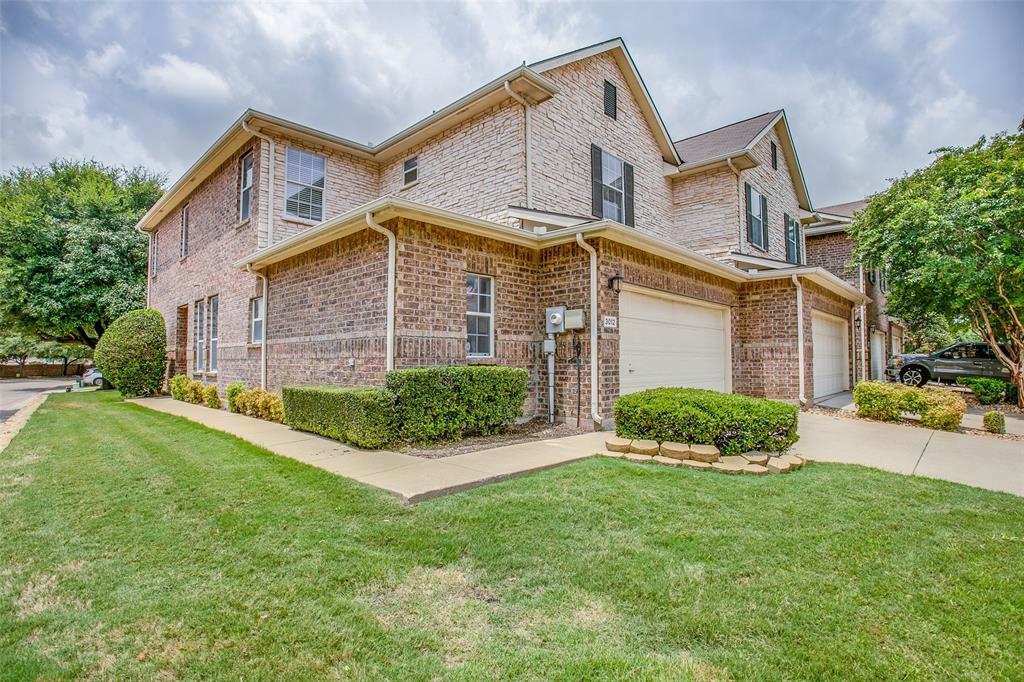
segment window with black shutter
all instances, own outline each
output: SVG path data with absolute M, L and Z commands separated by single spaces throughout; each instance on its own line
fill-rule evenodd
M 615 86 L 608 81 L 604 81 L 604 113 L 614 119 L 617 119 L 617 90 Z
M 767 198 L 755 189 L 749 183 L 745 183 L 745 192 L 747 236 L 749 242 L 764 250 L 768 250 L 768 218 Z
M 799 221 L 788 214 L 784 214 L 784 219 L 786 239 L 786 261 L 798 265 L 801 261 L 801 241 Z
M 778 169 L 778 163 L 777 146 L 775 142 L 770 142 L 771 156 L 771 164 L 773 169 Z
M 598 218 L 613 220 L 630 226 L 634 226 L 634 170 L 633 166 L 592 144 L 591 151 L 592 191 L 592 214 Z

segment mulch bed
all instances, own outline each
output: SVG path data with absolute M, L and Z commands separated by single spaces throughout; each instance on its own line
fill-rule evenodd
M 456 442 L 440 443 L 429 446 L 412 446 L 408 449 L 400 450 L 405 454 L 428 459 L 444 458 L 467 453 L 509 445 L 576 435 L 585 432 L 572 425 L 561 422 L 552 424 L 543 419 L 535 419 L 514 426 L 506 432 L 488 436 L 471 437 Z

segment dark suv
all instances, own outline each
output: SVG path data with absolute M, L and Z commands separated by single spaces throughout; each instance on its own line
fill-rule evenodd
M 1011 377 L 1009 371 L 997 358 L 988 344 L 975 342 L 966 342 L 957 344 L 930 354 L 903 354 L 894 356 L 889 360 L 886 373 L 893 381 L 898 380 L 907 385 L 920 386 L 931 380 L 953 382 L 960 377 L 982 377 L 999 379 L 1008 381 Z

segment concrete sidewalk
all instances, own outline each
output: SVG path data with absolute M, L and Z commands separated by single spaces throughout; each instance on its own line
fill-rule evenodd
M 588 433 L 564 438 L 505 446 L 439 459 L 426 459 L 389 451 L 369 451 L 357 449 L 332 440 L 292 429 L 288 426 L 165 398 L 146 398 L 127 401 L 153 410 L 183 417 L 208 427 L 226 432 L 275 453 L 387 491 L 408 504 L 540 470 L 588 457 L 604 449 L 604 437 L 608 434 Z
M 1024 496 L 1024 442 L 979 435 L 972 435 L 931 430 L 926 428 L 802 412 L 799 418 L 799 441 L 791 448 L 794 454 L 808 456 L 815 460 L 859 464 L 903 474 L 931 477 Z

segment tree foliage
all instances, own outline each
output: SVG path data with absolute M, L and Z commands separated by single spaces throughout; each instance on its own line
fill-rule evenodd
M 933 164 L 894 181 L 888 190 L 871 198 L 867 207 L 857 215 L 850 232 L 856 242 L 856 260 L 867 267 L 887 269 L 889 279 L 888 310 L 895 317 L 921 318 L 930 315 L 967 320 L 974 331 L 995 349 L 998 357 L 1009 370 L 1018 387 L 1024 378 L 1024 123 L 1016 135 L 1000 134 L 965 148 L 954 147 L 938 149 Z
M 108 167 L 92 162 L 59 160 L 42 167 L 14 169 L 0 179 L 0 315 L 27 334 L 47 340 L 79 343 L 93 348 L 109 323 L 125 312 L 144 306 L 147 253 L 147 238 L 133 227 L 160 195 L 163 178 L 142 168 L 129 169 Z
M 7 333 L 0 337 L 0 363 L 16 362 L 19 366 L 20 373 L 24 373 L 24 368 L 29 358 L 36 356 L 39 350 L 40 345 L 37 340 L 18 333 Z

